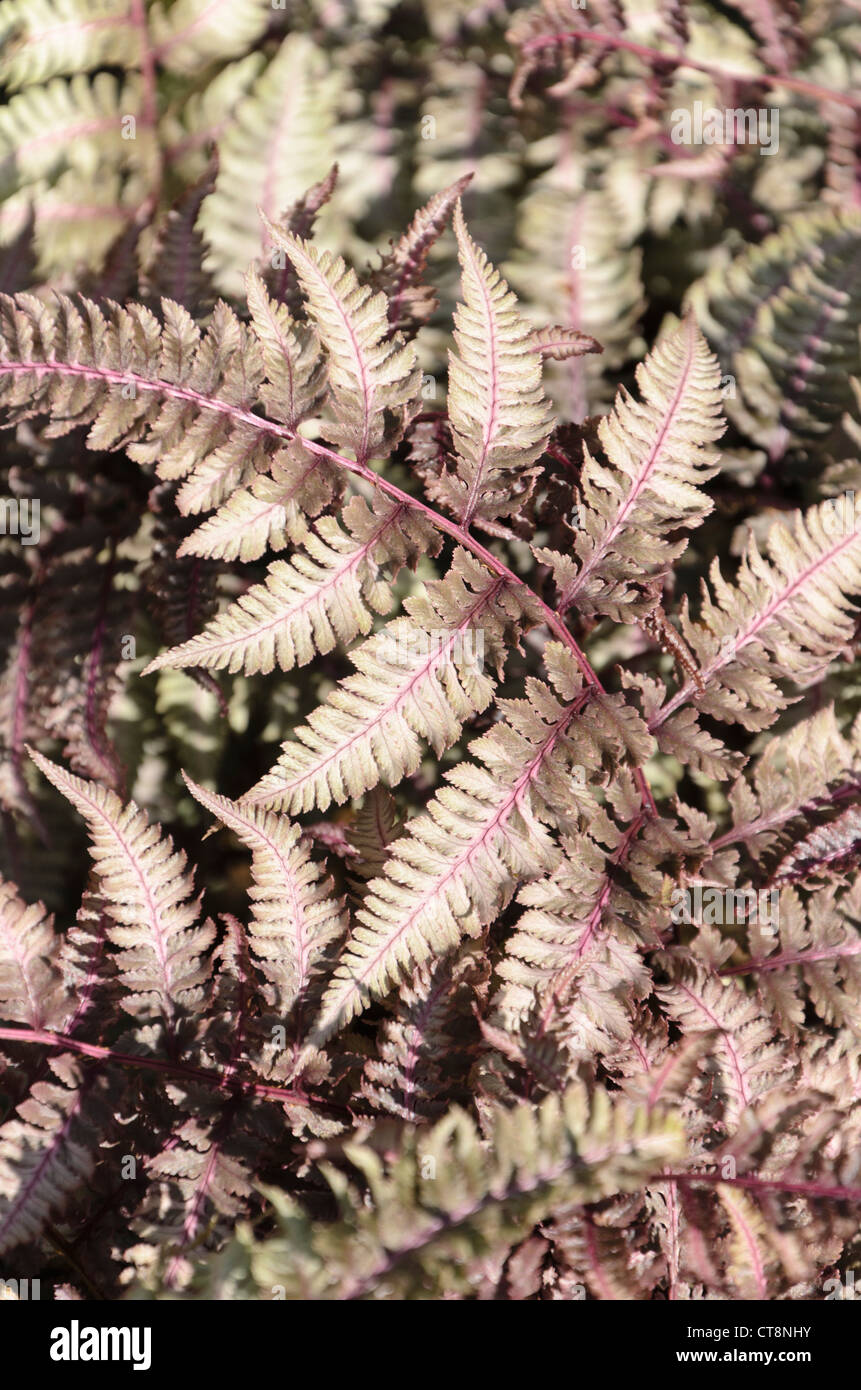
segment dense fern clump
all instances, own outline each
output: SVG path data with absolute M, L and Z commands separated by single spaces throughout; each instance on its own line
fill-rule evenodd
M 0 1275 L 38 1277 L 65 1298 L 821 1300 L 841 1295 L 856 1271 L 861 1139 L 861 462 L 861 17 L 851 0 L 485 4 L 461 0 L 0 0 L 0 422 L 4 428 L 0 506 Z

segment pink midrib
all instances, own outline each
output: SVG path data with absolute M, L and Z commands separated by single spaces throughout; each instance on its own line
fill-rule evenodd
M 202 650 L 207 656 L 227 649 L 231 650 L 241 646 L 283 624 L 288 617 L 293 618 L 318 602 L 340 580 L 363 561 L 385 531 L 391 529 L 404 509 L 405 504 L 397 504 L 390 515 L 375 531 L 359 550 L 348 556 L 340 566 L 332 570 L 326 582 L 304 598 L 286 614 L 282 612 L 272 619 L 237 637 L 231 637 L 219 642 L 210 641 Z M 192 638 L 192 643 L 198 639 Z
M 566 589 L 559 604 L 561 609 L 573 601 L 587 578 L 607 552 L 612 543 L 623 527 L 629 513 L 660 462 L 663 449 L 671 428 L 676 424 L 676 414 L 685 393 L 694 358 L 695 339 L 693 325 L 689 323 L 687 337 L 687 355 L 674 396 L 665 415 L 658 435 L 625 500 L 619 509 L 614 521 L 604 534 L 599 545 L 585 562 L 578 575 Z
M 490 352 L 489 372 L 490 390 L 490 407 L 486 417 L 482 437 L 481 453 L 475 471 L 462 521 L 463 527 L 468 527 L 477 505 L 478 491 L 484 480 L 484 470 L 496 425 L 499 408 L 498 358 L 497 329 L 490 292 L 474 256 L 470 250 L 473 272 L 478 282 L 483 299 L 487 346 Z
M 431 888 L 426 891 L 393 937 L 389 937 L 382 948 L 372 957 L 361 972 L 353 975 L 351 993 L 355 993 L 357 989 L 377 967 L 380 961 L 411 928 L 428 903 L 438 896 L 447 883 L 471 860 L 492 833 L 503 825 L 516 806 L 524 789 L 533 779 L 536 772 L 554 746 L 558 738 L 571 719 L 579 701 L 575 701 L 566 710 L 564 715 L 555 725 L 535 756 L 521 775 L 511 792 L 489 822 L 483 828 L 481 834 L 470 843 L 441 879 L 435 880 Z
M 336 747 L 327 757 L 316 764 L 313 769 L 283 784 L 283 790 L 269 794 L 243 798 L 249 805 L 267 801 L 274 801 L 304 785 L 316 776 L 334 760 L 348 752 L 359 740 L 365 737 L 389 715 L 396 711 L 410 696 L 418 683 L 423 680 L 444 660 L 460 633 L 468 627 L 476 615 L 493 600 L 505 581 L 499 577 L 465 616 L 456 628 L 452 629 L 445 643 L 428 656 L 428 660 L 412 674 L 408 683 L 399 690 L 395 700 L 387 705 L 357 733 Z
M 714 674 L 736 659 L 740 651 L 752 641 L 760 630 L 781 607 L 790 601 L 797 591 L 814 575 L 824 568 L 845 549 L 859 538 L 859 533 L 853 531 L 824 555 L 818 556 L 816 560 L 798 575 L 787 588 L 777 595 L 761 614 L 757 616 L 745 633 L 741 634 L 738 642 L 722 658 L 716 659 L 700 672 L 701 681 L 706 685 Z M 686 701 L 694 686 L 689 682 L 648 724 L 650 733 L 660 727 L 679 706 Z

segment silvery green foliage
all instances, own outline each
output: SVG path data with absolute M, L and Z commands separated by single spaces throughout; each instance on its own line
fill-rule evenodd
M 0 0 L 0 291 L 0 409 L 5 430 L 0 513 L 0 1249 L 7 1267 L 71 1284 L 86 1297 L 361 1299 L 816 1299 L 851 1262 L 858 1199 L 861 763 L 857 662 L 861 576 L 859 375 L 858 12 L 846 4 L 563 2 L 482 6 L 471 0 L 208 1 Z

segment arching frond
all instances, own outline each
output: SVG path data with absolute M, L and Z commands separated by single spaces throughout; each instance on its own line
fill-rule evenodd
M 658 579 L 685 548 L 687 542 L 666 540 L 667 533 L 678 530 L 682 516 L 688 527 L 699 525 L 712 506 L 700 487 L 717 472 L 716 452 L 709 447 L 722 433 L 719 366 L 690 319 L 681 328 L 663 338 L 636 373 L 642 401 L 620 392 L 612 414 L 601 419 L 597 430 L 607 463 L 585 452 L 572 557 L 544 549 L 536 553 L 552 567 L 560 592 L 559 606 L 563 609 L 573 604 L 583 612 L 607 614 L 622 622 L 643 610 L 644 601 L 636 581 Z
M 345 529 L 333 518 L 327 518 L 305 537 L 304 548 L 291 562 L 274 561 L 265 584 L 256 585 L 189 642 L 158 657 L 146 671 L 171 666 L 270 672 L 277 664 L 283 671 L 310 661 L 315 652 L 325 652 L 371 629 L 373 611 L 385 612 L 393 602 L 388 577 L 405 564 L 414 564 L 422 550 L 434 544 L 426 522 L 399 503 L 378 503 L 374 511 L 360 498 L 354 498 L 344 512 Z
M 91 852 L 112 924 L 107 933 L 119 952 L 120 981 L 130 993 L 122 997 L 122 1006 L 134 1016 L 160 1015 L 171 1029 L 179 1012 L 199 1001 L 209 972 L 203 954 L 216 935 L 211 921 L 197 926 L 198 904 L 193 898 L 193 880 L 186 870 L 186 855 L 174 850 L 170 839 L 162 836 L 133 801 L 125 808 L 114 793 L 72 775 L 34 751 L 30 755 L 43 773 L 85 818 L 91 835 Z

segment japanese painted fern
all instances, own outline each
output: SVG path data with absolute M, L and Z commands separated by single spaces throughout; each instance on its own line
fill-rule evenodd
M 0 281 L 0 408 L 6 443 L 0 625 L 0 1258 L 89 1298 L 822 1299 L 828 1276 L 854 1268 L 861 1074 L 861 719 L 858 696 L 861 535 L 856 508 L 860 226 L 852 180 L 856 19 L 837 2 L 778 23 L 771 5 L 684 5 L 567 7 L 494 7 L 413 5 L 410 22 L 444 48 L 417 83 L 396 40 L 401 5 L 333 8 L 231 4 L 2 0 Z M 668 111 L 737 92 L 771 98 L 785 117 L 781 189 L 737 139 L 693 161 L 667 137 Z M 522 216 L 507 217 L 504 192 L 526 184 Z

